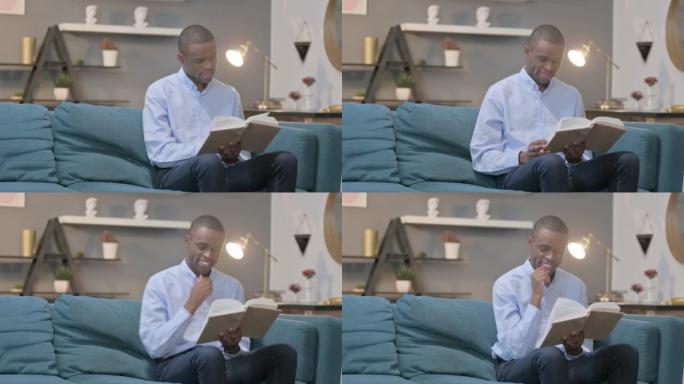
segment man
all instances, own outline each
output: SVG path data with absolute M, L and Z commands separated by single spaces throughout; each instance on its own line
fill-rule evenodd
M 213 78 L 216 70 L 217 56 L 216 41 L 210 31 L 200 25 L 191 25 L 183 30 L 178 40 L 178 59 L 182 66 L 178 72 L 154 82 L 147 90 L 143 115 L 144 138 L 148 157 L 156 168 L 155 188 L 199 192 L 230 192 L 266 190 L 273 192 L 294 192 L 297 175 L 297 159 L 289 152 L 278 152 L 264 154 L 250 159 L 249 153 L 241 150 L 240 142 L 224 144 L 218 153 L 197 155 L 210 131 L 210 125 L 214 117 L 228 115 L 244 118 L 239 94 L 234 88 Z
M 286 344 L 269 345 L 249 352 L 250 339 L 241 337 L 240 329 L 227 329 L 218 335 L 218 341 L 196 345 L 208 315 L 211 302 L 221 298 L 231 298 L 244 302 L 244 290 L 238 280 L 213 269 L 222 251 L 225 240 L 225 230 L 219 220 L 212 216 L 200 216 L 193 221 L 189 232 L 183 240 L 188 254 L 181 263 L 153 275 L 147 283 L 142 300 L 139 334 L 141 341 L 156 364 L 155 373 L 157 380 L 185 384 L 207 384 L 258 383 L 279 384 L 294 383 L 297 360 L 296 351 Z
M 497 360 L 496 370 L 497 380 L 529 384 L 600 383 L 607 379 L 612 384 L 636 384 L 638 368 L 638 350 L 626 344 L 613 345 L 593 351 L 590 339 L 585 342 L 583 332 L 573 333 L 563 338 L 563 344 L 535 349 L 536 340 L 543 334 L 555 301 L 561 297 L 577 301 L 587 306 L 586 285 L 576 276 L 559 268 L 568 242 L 568 228 L 560 218 L 555 216 L 544 216 L 536 222 L 528 239 L 530 255 L 523 265 L 517 267 L 498 278 L 493 286 L 493 304 L 497 330 L 497 341 L 492 348 L 493 357 Z
M 471 151 L 474 171 L 497 176 L 497 188 L 542 192 L 595 191 L 634 192 L 638 189 L 639 159 L 631 152 L 618 152 L 605 154 L 592 159 L 591 153 L 585 150 L 585 142 L 576 142 L 565 147 L 562 153 L 548 153 L 546 139 L 562 117 L 584 117 L 584 107 L 578 90 L 554 78 L 564 58 L 565 42 L 562 33 L 553 25 L 541 25 L 534 29 L 524 49 L 526 63 L 520 72 L 496 83 L 489 88 L 482 103 L 471 141 Z

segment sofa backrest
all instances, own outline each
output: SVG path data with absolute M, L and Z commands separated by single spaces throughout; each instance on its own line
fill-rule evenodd
M 67 186 L 77 182 L 86 181 L 113 182 L 136 185 L 152 189 L 154 171 L 148 159 L 144 143 L 142 124 L 142 113 L 140 109 L 117 107 L 106 107 L 84 104 L 75 104 L 66 102 L 59 105 L 53 112 L 54 153 L 57 165 L 57 172 L 60 184 Z
M 57 183 L 57 174 L 53 150 L 54 144 L 50 118 L 47 109 L 43 106 L 31 104 L 0 104 L 0 181 L 38 182 Z
M 31 297 L 0 296 L 0 374 L 49 375 L 57 375 L 56 358 L 52 344 L 54 336 L 50 310 L 47 301 L 41 298 Z

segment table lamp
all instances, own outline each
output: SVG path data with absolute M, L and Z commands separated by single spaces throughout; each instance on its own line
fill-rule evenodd
M 611 249 L 595 237 L 593 233 L 589 233 L 587 236 L 583 236 L 580 240 L 571 242 L 567 245 L 567 249 L 574 258 L 581 260 L 585 258 L 587 250 L 592 242 L 604 249 L 606 262 L 605 286 L 605 290 L 599 300 L 603 302 L 612 301 L 613 296 L 611 290 L 612 267 L 611 262 L 613 259 L 619 262 L 620 260 L 613 254 Z
M 611 72 L 611 66 L 613 66 L 617 69 L 620 69 L 618 65 L 613 61 L 613 59 L 591 41 L 586 44 L 582 44 L 581 48 L 568 51 L 567 55 L 572 64 L 578 67 L 584 67 L 588 56 L 592 48 L 604 58 L 606 65 L 605 98 L 599 108 L 602 110 L 610 109 L 610 100 Z
M 269 66 L 271 66 L 277 70 L 277 66 L 271 61 L 269 57 L 264 54 L 249 41 L 242 43 L 238 49 L 229 49 L 225 54 L 226 58 L 230 64 L 236 67 L 242 67 L 244 63 L 244 59 L 247 53 L 250 49 L 262 58 L 264 63 L 264 82 L 263 99 L 257 108 L 260 110 L 264 110 L 268 109 L 267 99 L 268 101 L 269 73 Z
M 279 261 L 271 254 L 270 250 L 253 237 L 251 233 L 249 233 L 243 237 L 240 237 L 240 243 L 232 242 L 227 243 L 225 247 L 227 253 L 234 259 L 239 260 L 244 257 L 244 251 L 250 242 L 263 251 L 264 261 L 264 273 L 262 297 L 269 298 L 270 263 L 269 262 L 272 258 L 275 262 Z

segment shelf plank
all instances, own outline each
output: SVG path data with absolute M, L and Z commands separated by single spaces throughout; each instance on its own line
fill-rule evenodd
M 143 220 L 128 218 L 96 217 L 72 216 L 64 215 L 58 217 L 60 223 L 64 224 L 77 225 L 111 226 L 126 227 L 150 228 L 173 229 L 189 229 L 191 222 L 187 221 L 157 220 Z
M 348 264 L 358 264 L 373 263 L 376 259 L 376 257 L 356 256 L 343 256 L 342 258 L 343 262 L 348 262 Z M 442 257 L 426 257 L 422 258 L 416 257 L 415 260 L 420 263 L 425 262 L 462 262 L 464 258 L 454 259 L 449 259 Z M 403 257 L 407 257 L 406 255 L 400 254 L 389 254 L 388 257 L 387 262 L 401 262 Z
M 77 65 L 73 64 L 71 68 L 78 69 L 120 69 L 122 66 L 114 66 L 92 65 Z M 18 67 L 22 70 L 31 70 L 34 64 L 10 63 L 0 63 L 0 67 Z M 67 65 L 66 63 L 57 61 L 46 61 L 46 67 L 51 68 L 60 68 Z
M 343 63 L 343 70 L 362 71 L 370 71 L 374 70 L 376 64 L 354 63 Z M 414 64 L 414 67 L 419 70 L 424 69 L 461 69 L 464 67 L 461 65 L 457 66 L 435 65 L 420 65 Z M 389 65 L 390 68 L 400 69 L 409 65 L 405 62 L 390 62 Z
M 523 28 L 486 27 L 469 26 L 463 25 L 431 25 L 423 23 L 401 23 L 401 29 L 406 32 L 430 33 L 453 34 L 465 34 L 478 35 L 501 36 L 528 37 L 531 33 L 533 29 Z
M 377 104 L 381 104 L 390 107 L 397 107 L 405 102 L 427 103 L 437 105 L 452 106 L 467 105 L 472 104 L 472 100 L 427 100 L 421 101 L 409 100 L 381 99 L 374 99 L 371 103 Z M 344 98 L 342 102 L 357 103 L 363 103 L 363 100 L 356 99 L 350 98 Z
M 433 217 L 404 215 L 399 218 L 403 224 L 414 225 L 457 226 L 470 227 L 491 228 L 518 229 L 532 229 L 534 223 L 530 221 L 502 220 L 484 220 L 469 218 L 441 217 L 431 218 Z
M 143 35 L 152 36 L 171 36 L 178 37 L 183 29 L 177 28 L 147 27 L 139 27 L 120 25 L 107 25 L 101 24 L 89 25 L 81 23 L 59 23 L 59 29 L 64 32 L 88 33 L 107 34 Z

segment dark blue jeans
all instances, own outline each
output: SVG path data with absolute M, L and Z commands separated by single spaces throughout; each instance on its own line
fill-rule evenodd
M 268 192 L 294 192 L 297 178 L 297 158 L 289 152 L 273 152 L 256 156 L 248 160 L 241 161 L 234 165 L 225 166 L 218 154 L 203 154 L 184 160 L 170 168 L 156 168 L 155 187 L 159 189 L 167 189 L 191 192 L 247 192 L 264 190 Z
M 639 173 L 639 158 L 631 152 L 614 152 L 598 156 L 590 160 L 584 161 L 575 166 L 567 167 L 564 159 L 555 154 L 548 154 L 537 157 L 503 175 L 497 176 L 497 187 L 503 189 L 512 189 L 533 192 L 585 192 L 598 191 L 621 192 L 637 192 Z
M 268 384 L 294 384 L 297 364 L 297 354 L 293 348 L 285 344 L 275 344 L 260 348 L 227 361 L 220 350 L 211 346 L 199 346 L 166 359 L 158 359 L 155 370 L 156 380 L 185 384 L 258 384 L 264 382 Z
M 635 384 L 637 380 L 639 357 L 638 351 L 634 347 L 624 344 L 616 344 L 593 351 L 573 360 L 567 360 L 562 351 L 555 347 L 551 346 L 536 349 L 524 357 L 519 359 L 499 362 L 496 367 L 497 380 L 502 381 L 529 384 L 575 384 L 598 383 L 608 380 L 610 384 Z

